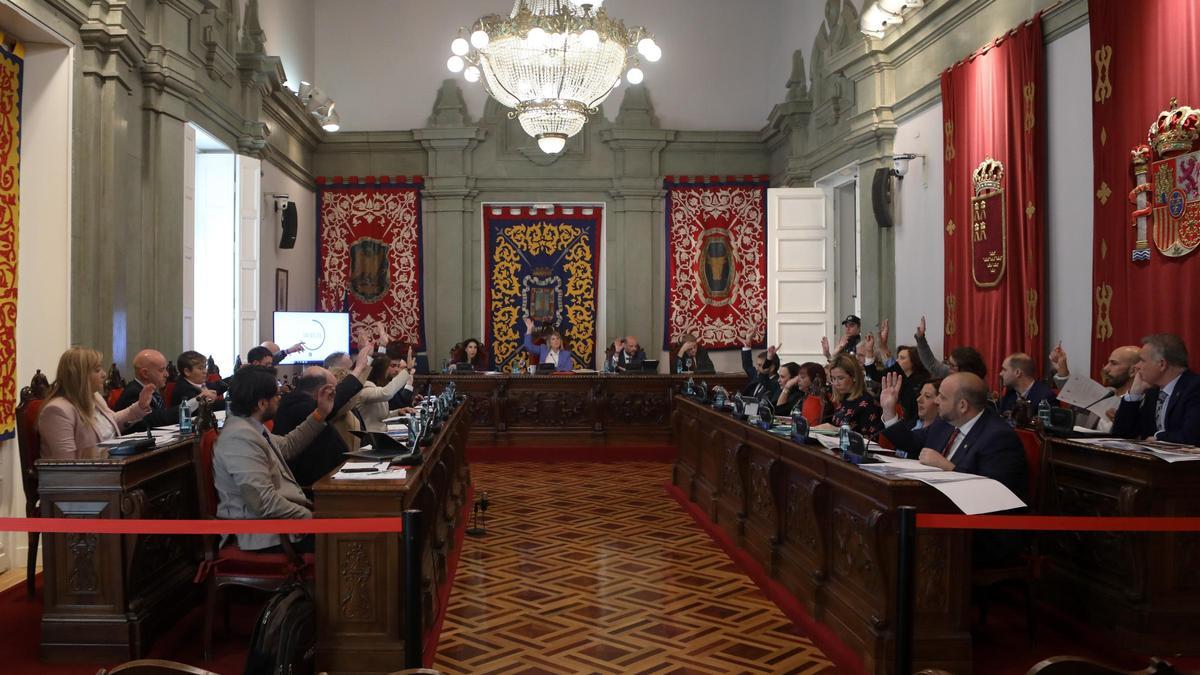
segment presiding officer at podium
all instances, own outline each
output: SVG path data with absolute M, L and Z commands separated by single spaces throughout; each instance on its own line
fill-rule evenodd
M 564 348 L 561 336 L 557 331 L 551 331 L 546 337 L 545 343 L 541 345 L 534 344 L 533 337 L 534 322 L 527 316 L 524 320 L 526 330 L 523 345 L 526 350 L 537 355 L 537 363 L 548 363 L 553 364 L 557 372 L 569 372 L 573 370 L 572 363 L 572 356 L 570 350 Z

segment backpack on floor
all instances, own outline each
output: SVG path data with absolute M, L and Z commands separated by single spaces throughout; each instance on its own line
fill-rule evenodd
M 299 582 L 292 582 L 281 588 L 272 595 L 256 622 L 246 661 L 244 675 L 312 675 L 315 668 L 315 649 L 316 635 L 315 602 L 305 586 Z

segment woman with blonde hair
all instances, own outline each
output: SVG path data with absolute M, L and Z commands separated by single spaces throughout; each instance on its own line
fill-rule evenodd
M 57 368 L 56 379 L 39 414 L 38 427 L 41 443 L 41 457 L 63 459 L 96 456 L 99 443 L 116 437 L 148 414 L 155 387 L 151 385 L 144 386 L 136 404 L 115 413 L 109 408 L 101 393 L 106 372 L 99 352 L 85 347 L 72 347 L 61 355 Z
M 839 428 L 843 425 L 848 425 L 850 429 L 873 441 L 882 430 L 882 412 L 878 401 L 867 392 L 865 374 L 855 355 L 843 352 L 835 357 L 829 368 L 829 378 L 834 409 L 831 421 L 832 428 Z M 821 426 L 829 428 L 830 424 Z

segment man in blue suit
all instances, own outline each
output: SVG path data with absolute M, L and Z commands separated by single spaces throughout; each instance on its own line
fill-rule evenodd
M 1005 388 L 1005 393 L 999 403 L 999 412 L 1003 414 L 1012 412 L 1019 400 L 1023 399 L 1036 409 L 1043 400 L 1050 400 L 1051 404 L 1056 404 L 1048 383 L 1036 377 L 1035 363 L 1031 357 L 1023 353 L 1015 353 L 1008 356 L 1002 364 L 1000 372 L 1001 381 Z
M 986 385 L 982 379 L 971 373 L 959 372 L 944 379 L 938 394 L 939 415 L 942 421 L 913 432 L 900 423 L 894 412 L 900 389 L 900 377 L 886 377 L 880 401 L 884 414 L 884 435 L 899 448 L 919 449 L 919 462 L 945 470 L 974 474 L 993 479 L 1003 484 L 1022 500 L 1028 500 L 1028 468 L 1022 443 L 1012 428 L 988 403 Z M 973 548 L 975 563 L 981 566 L 1002 564 L 1013 559 L 1023 546 L 1023 540 L 1019 532 L 980 532 L 974 537 Z
M 1188 351 L 1182 339 L 1175 335 L 1160 333 L 1145 337 L 1142 342 L 1138 369 L 1128 393 L 1123 396 L 1115 416 L 1112 431 L 1115 436 L 1127 438 L 1150 439 L 1200 446 L 1200 376 L 1188 369 Z

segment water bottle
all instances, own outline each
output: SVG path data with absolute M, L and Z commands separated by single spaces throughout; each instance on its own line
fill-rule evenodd
M 792 439 L 798 443 L 806 443 L 809 439 L 809 425 L 800 408 L 800 406 L 796 406 L 791 413 L 792 431 Z
M 520 374 L 522 369 L 520 363 L 518 359 L 514 358 L 511 365 L 511 374 L 515 376 Z
M 180 434 L 184 436 L 191 435 L 193 432 L 192 418 L 187 409 L 187 404 L 182 404 L 178 406 L 179 410 L 179 426 Z
M 441 371 L 442 374 L 449 374 L 449 360 L 444 358 Z
M 1049 428 L 1051 423 L 1050 417 L 1051 405 L 1047 399 L 1043 399 L 1038 406 L 1038 411 L 1037 415 L 1039 420 L 1040 420 L 1045 428 Z
M 840 429 L 839 434 L 839 446 L 843 459 L 847 459 L 850 455 L 850 436 L 851 430 L 848 424 L 843 424 Z

